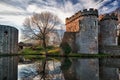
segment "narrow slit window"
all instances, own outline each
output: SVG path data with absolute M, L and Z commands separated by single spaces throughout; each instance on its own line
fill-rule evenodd
M 97 25 L 97 21 L 95 21 L 94 24 L 95 27 Z

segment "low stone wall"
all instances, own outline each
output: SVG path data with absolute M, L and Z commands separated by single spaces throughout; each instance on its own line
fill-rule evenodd
M 110 59 L 104 58 L 106 59 L 99 59 L 100 71 L 100 75 L 99 73 L 100 77 L 100 80 L 119 80 L 119 73 L 120 63 L 120 59 L 116 58 L 112 59 L 114 58 L 108 58 Z M 100 46 L 99 50 L 100 54 L 104 53 L 104 54 L 119 55 L 120 55 L 120 47 L 118 46 Z
M 103 46 L 99 48 L 101 49 L 99 50 L 101 55 L 103 53 L 107 54 L 116 55 L 120 56 L 120 46 Z M 116 68 L 120 68 L 120 59 L 118 58 L 111 59 L 113 58 L 109 59 L 103 59 L 103 66 L 111 67 Z
M 99 50 L 100 53 L 103 53 L 115 55 L 120 55 L 120 46 L 101 46 Z

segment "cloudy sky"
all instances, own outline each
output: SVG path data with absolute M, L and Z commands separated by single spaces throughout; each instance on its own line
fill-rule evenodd
M 78 11 L 86 8 L 88 9 L 89 8 L 94 8 L 99 9 L 99 13 L 101 14 L 106 13 L 108 13 L 115 10 L 116 8 L 120 7 L 120 0 L 0 0 L 0 24 L 7 25 L 15 26 L 15 27 L 19 29 L 21 28 L 25 18 L 33 14 L 34 13 L 39 13 L 43 11 L 48 11 L 52 12 L 57 15 L 58 15 L 58 16 L 62 21 L 64 25 L 65 22 L 65 18 L 68 17 L 69 17 Z

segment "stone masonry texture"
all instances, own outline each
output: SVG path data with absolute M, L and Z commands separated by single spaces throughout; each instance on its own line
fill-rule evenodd
M 17 54 L 18 44 L 18 30 L 16 28 L 4 25 L 0 25 L 0 54 Z M 17 57 L 1 57 L 0 60 L 0 80 L 17 80 L 17 67 L 18 63 L 17 61 Z

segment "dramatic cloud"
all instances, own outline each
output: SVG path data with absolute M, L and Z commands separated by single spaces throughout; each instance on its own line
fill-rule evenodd
M 12 15 L 12 17 L 21 17 L 21 15 L 25 17 L 32 14 L 33 13 L 37 12 L 38 13 L 44 11 L 49 11 L 54 13 L 59 16 L 61 20 L 62 20 L 64 24 L 65 22 L 65 18 L 70 16 L 76 12 L 83 9 L 88 8 L 94 8 L 99 9 L 100 13 L 102 12 L 103 13 L 107 13 L 112 11 L 116 9 L 119 5 L 118 5 L 120 2 L 117 1 L 119 0 L 88 0 L 90 1 L 86 0 L 8 0 L 10 1 L 6 0 L 1 0 L 0 3 L 0 8 L 1 6 L 0 13 L 0 19 L 2 16 L 2 20 L 1 18 L 2 21 L 6 14 L 6 18 L 7 17 L 8 17 L 7 15 Z M 5 21 L 7 21 L 6 19 L 5 17 Z M 21 20 L 19 21 L 23 21 L 25 20 Z M 22 17 L 21 19 L 23 19 Z
M 4 24 L 15 26 L 19 29 L 21 28 L 25 18 L 32 15 L 34 13 L 39 13 L 43 11 L 49 11 L 57 15 L 58 15 L 58 16 L 61 20 L 64 25 L 65 23 L 65 18 L 68 17 L 69 17 L 78 11 L 86 8 L 88 9 L 89 8 L 95 8 L 99 10 L 99 14 L 108 13 L 113 11 L 117 8 L 120 7 L 120 1 L 118 0 L 8 0 L 10 1 L 6 0 L 0 0 L 0 24 Z

